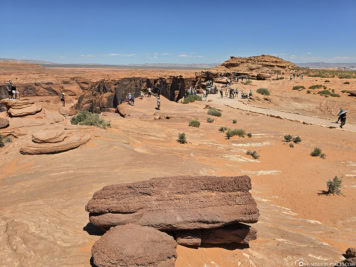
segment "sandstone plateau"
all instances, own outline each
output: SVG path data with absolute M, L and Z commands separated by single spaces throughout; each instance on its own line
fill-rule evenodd
M 0 129 L 4 146 L 0 148 L 0 266 L 78 266 L 83 267 L 121 262 L 137 265 L 149 261 L 154 266 L 160 263 L 178 267 L 295 266 L 298 260 L 313 264 L 332 266 L 341 261 L 353 262 L 353 249 L 356 242 L 355 229 L 356 118 L 355 99 L 347 93 L 356 90 L 355 79 L 309 77 L 289 80 L 288 74 L 292 69 L 277 71 L 265 80 L 252 79 L 247 83 L 230 79 L 234 71 L 191 70 L 43 67 L 33 65 L 0 63 L 0 122 L 7 126 Z M 247 99 L 222 97 L 211 93 L 206 100 L 182 105 L 183 97 L 177 101 L 183 82 L 185 90 L 193 83 L 200 87 L 199 94 L 213 81 L 213 86 L 225 91 L 225 84 L 214 82 L 216 78 L 232 80 L 231 88 L 244 92 L 252 90 L 253 96 Z M 136 98 L 134 106 L 124 103 L 114 106 L 128 92 L 135 92 L 135 86 L 145 88 L 147 80 L 157 85 L 162 82 L 165 96 L 161 96 L 161 110 L 156 110 L 157 97 Z M 110 121 L 111 127 L 105 129 L 88 126 L 71 124 L 72 115 L 84 108 L 98 112 L 99 118 Z M 326 182 L 336 176 L 342 177 L 341 195 L 325 195 Z M 43 108 L 36 113 L 16 117 L 9 115 L 10 105 L 25 109 L 34 105 Z M 67 140 L 82 140 L 86 135 L 91 138 L 74 149 L 53 153 L 48 148 L 68 146 Z M 7 100 L 6 82 L 13 79 L 20 92 L 20 100 Z M 226 138 L 226 134 L 219 130 L 224 127 L 232 129 L 242 129 L 251 136 Z M 343 130 L 335 123 L 340 107 L 349 111 Z M 317 93 L 324 89 L 308 89 L 319 83 L 340 97 L 324 96 Z M 300 137 L 302 141 L 292 147 L 283 139 L 288 134 Z M 178 177 L 172 188 L 159 179 L 147 180 L 152 177 Z M 319 147 L 327 155 L 325 159 L 309 156 L 315 147 Z M 215 117 L 207 114 L 209 107 L 219 109 L 223 116 Z M 37 152 L 44 151 L 51 154 L 20 154 L 22 148 Z M 178 134 L 185 132 L 187 144 L 177 143 Z M 66 104 L 63 108 L 58 95 L 63 90 L 66 94 Z M 260 88 L 267 88 L 271 95 L 264 96 L 255 92 Z M 90 219 L 84 207 L 89 203 L 94 204 Z M 185 179 L 183 185 L 179 184 L 179 177 L 198 177 L 197 181 Z M 200 128 L 189 126 L 190 120 L 199 120 Z M 246 153 L 254 150 L 260 157 L 256 159 Z M 181 222 L 170 210 L 188 219 Z M 213 184 L 203 182 L 204 177 L 212 177 Z M 132 257 L 133 251 L 139 252 L 142 258 Z M 155 207 L 154 195 L 162 205 Z M 304 90 L 292 90 L 296 86 L 305 86 Z M 129 202 L 119 194 L 114 194 L 115 190 L 125 195 Z M 270 66 L 268 73 L 280 67 Z M 128 249 L 115 250 L 120 246 Z

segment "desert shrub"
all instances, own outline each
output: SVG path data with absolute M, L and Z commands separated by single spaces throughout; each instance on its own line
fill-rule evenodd
M 250 80 L 248 80 L 242 83 L 245 85 L 249 85 L 252 84 L 252 81 Z
M 296 144 L 300 143 L 302 141 L 300 137 L 299 136 L 295 136 L 297 137 L 293 138 L 293 142 Z
M 265 88 L 258 88 L 256 92 L 262 95 L 264 95 L 269 96 L 270 94 L 269 90 Z
M 326 158 L 326 154 L 321 152 L 323 151 L 319 148 L 317 147 L 315 147 L 313 151 L 312 151 L 310 155 L 314 157 L 318 157 L 319 155 L 319 157 L 324 159 Z
M 178 136 L 177 142 L 179 142 L 181 144 L 186 144 L 187 142 L 186 138 L 186 134 L 183 132 L 184 133 L 179 133 Z
M 342 179 L 340 179 L 336 176 L 331 180 L 327 181 L 327 189 L 328 189 L 326 193 L 329 194 L 337 194 L 337 195 L 341 194 L 341 190 L 340 190 L 342 182 Z
M 189 126 L 194 127 L 198 127 L 196 128 L 200 127 L 200 122 L 196 120 L 192 120 L 189 122 Z
M 236 124 L 237 122 L 237 120 L 233 120 L 233 124 Z
M 343 90 L 340 92 L 345 93 L 349 93 L 349 90 Z
M 331 82 L 328 80 L 323 81 L 326 83 L 327 83 Z
M 214 119 L 208 117 L 207 120 L 208 123 L 213 123 L 214 121 Z
M 323 88 L 326 89 L 327 87 L 323 85 L 317 84 L 319 85 L 313 85 L 308 88 L 310 89 L 314 89 L 312 90 L 317 89 Z
M 340 74 L 338 77 L 341 79 L 351 79 L 354 77 L 352 75 L 348 74 Z
M 220 127 L 219 130 L 220 132 L 224 132 L 229 128 L 225 127 Z
M 284 138 L 285 142 L 289 142 L 292 141 L 293 137 L 290 135 L 285 135 Z
M 306 88 L 303 86 L 294 86 L 292 90 L 302 90 Z
M 310 94 L 312 92 L 309 90 L 307 90 L 307 94 Z
M 107 122 L 101 119 L 100 118 L 98 114 L 89 112 L 90 111 L 82 111 L 79 113 L 71 119 L 71 124 L 78 125 L 82 125 L 95 126 L 100 128 L 104 128 L 110 127 L 110 122 Z
M 293 143 L 290 143 L 289 146 L 290 148 L 294 148 L 294 147 Z
M 13 140 L 9 137 L 8 136 L 5 140 L 5 143 L 11 143 L 12 141 Z
M 331 70 L 323 69 L 307 69 L 306 71 L 305 69 L 305 74 L 310 77 L 330 78 L 338 77 L 341 79 L 352 78 L 356 78 L 356 72 L 350 71 Z
M 250 139 L 252 137 L 252 133 L 248 133 L 247 135 Z
M 2 135 L 0 133 L 0 147 L 4 147 L 4 144 Z
M 258 159 L 260 157 L 256 151 L 252 151 L 248 150 L 246 153 L 246 154 L 251 156 L 255 159 Z
M 183 103 L 184 104 L 192 103 L 193 102 L 198 101 L 202 101 L 202 98 L 200 96 L 196 95 L 188 95 L 190 96 L 185 97 Z
M 214 108 L 210 108 L 208 111 L 208 114 L 212 116 L 222 117 L 220 116 L 222 116 L 222 114 L 218 109 Z
M 350 84 L 350 82 L 346 81 L 348 82 L 344 82 L 344 84 Z
M 245 131 L 242 129 L 232 129 L 234 130 L 228 129 L 228 132 L 227 130 L 226 135 L 227 139 L 229 139 L 234 136 L 244 137 L 245 135 Z
M 336 97 L 340 97 L 340 95 L 329 91 L 330 90 L 321 90 L 323 91 L 319 91 L 318 94 L 322 96 L 329 97 L 327 96 Z

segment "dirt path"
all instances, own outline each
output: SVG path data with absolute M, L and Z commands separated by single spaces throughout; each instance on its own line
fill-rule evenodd
M 318 125 L 324 127 L 341 130 L 339 127 L 339 124 L 337 124 L 333 121 L 331 121 L 324 119 L 297 114 L 279 111 L 268 109 L 256 107 L 246 104 L 239 99 L 230 99 L 226 97 L 222 98 L 218 95 L 209 95 L 209 100 L 212 100 L 214 103 L 228 106 L 233 108 L 251 112 L 279 118 L 300 122 L 306 124 Z M 356 125 L 347 123 L 346 124 L 343 129 L 343 130 L 352 132 L 356 132 Z

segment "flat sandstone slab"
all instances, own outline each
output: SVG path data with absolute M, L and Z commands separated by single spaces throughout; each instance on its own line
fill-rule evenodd
M 239 222 L 246 223 L 256 223 L 259 215 L 256 203 L 249 191 L 251 187 L 251 181 L 248 176 L 230 177 L 200 176 L 178 176 L 174 177 L 156 178 L 146 181 L 134 183 L 107 186 L 95 193 L 92 199 L 88 202 L 86 209 L 90 214 L 90 222 L 103 229 L 107 229 L 113 226 L 122 225 L 131 223 L 143 226 L 150 226 L 160 230 L 208 229 Z

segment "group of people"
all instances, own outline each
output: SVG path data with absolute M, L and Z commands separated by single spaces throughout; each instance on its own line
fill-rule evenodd
M 230 88 L 226 88 L 225 91 L 225 96 L 230 98 L 231 99 L 238 98 L 239 94 L 239 91 L 236 87 L 236 89 Z M 252 97 L 253 93 L 253 92 L 251 89 L 248 94 L 243 91 L 241 93 L 241 98 L 245 98 Z M 224 96 L 224 89 L 222 88 L 219 89 L 220 97 L 223 98 Z
M 17 91 L 17 89 L 15 85 L 13 84 L 11 80 L 10 79 L 7 86 L 9 99 L 19 99 L 19 91 Z
M 290 80 L 294 80 L 292 79 L 296 80 L 295 79 L 300 77 L 300 79 L 303 79 L 304 78 L 304 74 L 303 73 L 299 74 L 301 73 L 291 73 L 290 76 Z
M 159 110 L 160 110 L 160 103 L 161 105 L 160 96 L 160 91 L 162 91 L 158 88 L 155 88 L 156 95 L 157 99 L 157 105 L 156 109 Z M 135 106 L 134 105 L 135 101 L 135 97 L 132 93 L 128 93 L 127 101 L 129 105 Z M 153 94 L 151 88 L 148 88 L 147 91 L 147 97 L 149 97 L 149 99 L 152 95 Z M 145 94 L 141 89 L 140 98 L 141 99 L 143 99 L 145 95 Z

